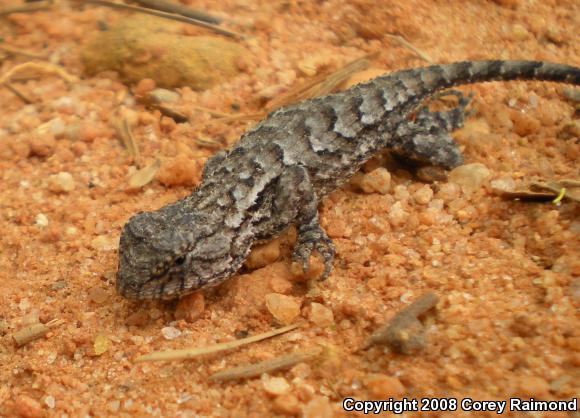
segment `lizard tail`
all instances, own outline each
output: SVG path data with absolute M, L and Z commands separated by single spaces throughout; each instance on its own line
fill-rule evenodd
M 460 62 L 444 65 L 427 67 L 420 77 L 428 88 L 440 89 L 458 85 L 497 80 L 505 81 L 514 80 L 527 80 L 550 81 L 580 85 L 580 68 L 568 65 L 537 61 L 509 61 L 474 61 Z

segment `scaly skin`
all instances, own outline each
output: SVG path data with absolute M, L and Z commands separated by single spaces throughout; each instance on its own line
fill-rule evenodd
M 206 163 L 201 184 L 186 198 L 153 212 L 143 212 L 132 217 L 123 228 L 120 240 L 117 288 L 120 294 L 130 299 L 171 299 L 224 282 L 239 269 L 254 243 L 273 238 L 291 225 L 296 225 L 298 236 L 293 256 L 306 267 L 310 254 L 316 249 L 324 259 L 325 269 L 322 277 L 326 278 L 330 272 L 334 253 L 332 242 L 319 225 L 317 207 L 323 197 L 349 179 L 360 166 L 377 152 L 387 149 L 449 168 L 462 164 L 462 156 L 447 132 L 462 125 L 465 100 L 460 94 L 459 106 L 447 112 L 432 113 L 425 108 L 419 110 L 414 121 L 407 117 L 435 92 L 459 85 L 496 80 L 540 80 L 580 84 L 580 68 L 563 65 L 530 61 L 470 61 L 401 71 L 380 77 L 340 93 L 305 101 L 276 111 L 245 134 L 231 150 L 219 153 Z

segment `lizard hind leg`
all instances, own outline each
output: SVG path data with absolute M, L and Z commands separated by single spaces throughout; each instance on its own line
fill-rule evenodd
M 458 97 L 458 105 L 450 110 L 434 112 L 430 111 L 426 106 L 419 110 L 415 120 L 401 123 L 389 140 L 389 147 L 403 157 L 409 158 L 448 168 L 453 168 L 463 163 L 463 157 L 456 143 L 448 133 L 463 126 L 465 115 L 465 108 L 468 104 L 470 97 L 465 97 L 460 91 L 445 91 L 443 95 L 453 95 Z

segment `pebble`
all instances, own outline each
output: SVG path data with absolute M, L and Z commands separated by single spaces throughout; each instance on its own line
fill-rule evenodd
M 308 402 L 303 411 L 303 418 L 330 418 L 334 417 L 333 409 L 327 397 L 321 396 L 316 396 Z
M 57 174 L 55 174 L 48 177 L 48 186 L 49 190 L 55 193 L 67 193 L 73 191 L 75 188 L 75 182 L 71 174 L 67 172 L 60 172 Z
M 44 401 L 48 408 L 53 409 L 54 409 L 55 405 L 55 399 L 53 396 L 47 395 L 49 396 L 45 396 Z
M 334 324 L 334 318 L 333 311 L 322 304 L 313 302 L 310 308 L 310 320 L 320 327 L 326 327 L 330 326 Z
M 97 286 L 92 288 L 89 291 L 89 299 L 93 302 L 97 304 L 101 304 L 107 301 L 107 300 L 109 296 L 108 292 L 103 289 Z
M 174 103 L 179 101 L 180 96 L 177 92 L 166 89 L 158 88 L 148 93 L 148 100 L 154 103 L 160 104 L 163 103 Z
M 357 185 L 363 192 L 368 193 L 375 193 L 386 194 L 390 191 L 391 185 L 391 175 L 387 169 L 383 167 L 379 167 L 374 170 L 357 178 L 355 181 Z
M 178 329 L 170 326 L 171 327 L 164 327 L 160 330 L 164 338 L 168 340 L 172 340 L 180 336 L 182 332 Z
M 408 217 L 408 213 L 403 209 L 401 202 L 396 202 L 390 207 L 388 214 L 388 219 L 391 225 L 395 227 L 404 224 Z
M 56 146 L 56 141 L 53 135 L 49 134 L 37 134 L 32 136 L 29 141 L 30 151 L 31 155 L 34 155 L 39 157 L 44 158 L 48 157 L 53 154 Z
M 34 418 L 42 416 L 42 407 L 40 403 L 34 399 L 25 395 L 21 395 L 15 399 L 14 406 L 15 411 L 18 416 L 25 418 Z
M 499 178 L 495 179 L 490 182 L 490 186 L 494 189 L 502 191 L 511 191 L 515 190 L 515 182 L 512 177 L 506 176 L 504 176 Z
M 298 415 L 300 412 L 300 408 L 301 404 L 295 395 L 289 393 L 277 397 L 274 401 L 272 406 L 274 412 L 281 414 L 290 415 Z
M 286 325 L 291 324 L 300 313 L 300 303 L 296 298 L 276 293 L 270 293 L 265 296 L 266 302 L 266 306 L 268 310 L 276 320 Z
M 196 292 L 181 298 L 177 304 L 174 315 L 175 319 L 182 319 L 187 322 L 192 323 L 199 319 L 203 315 L 205 308 L 205 304 L 204 297 L 203 293 Z
M 373 374 L 366 378 L 366 386 L 369 391 L 370 397 L 374 399 L 380 399 L 397 398 L 401 397 L 406 393 L 406 389 L 398 378 L 381 374 Z
M 279 258 L 280 254 L 280 239 L 275 239 L 265 244 L 258 246 L 252 249 L 250 254 L 244 263 L 244 266 L 250 269 L 255 269 L 263 267 L 270 264 L 274 262 Z
M 430 186 L 426 185 L 423 186 L 413 193 L 413 198 L 417 203 L 425 205 L 429 203 L 433 197 L 433 191 Z
M 101 235 L 91 240 L 90 244 L 93 249 L 100 251 L 110 251 L 118 249 L 118 240 L 111 236 L 105 235 Z
M 37 214 L 35 218 L 35 225 L 42 228 L 47 227 L 49 223 L 49 221 L 46 215 L 42 213 L 38 214 Z
M 480 163 L 471 163 L 473 164 L 468 164 L 457 167 L 449 173 L 449 181 L 453 182 L 461 186 L 466 192 L 473 192 L 481 188 L 483 183 L 491 174 L 489 169 L 484 165 Z
M 277 396 L 285 394 L 289 391 L 290 387 L 289 383 L 287 381 L 284 377 L 272 377 L 267 375 L 263 375 L 262 380 L 262 384 L 266 392 L 271 395 Z

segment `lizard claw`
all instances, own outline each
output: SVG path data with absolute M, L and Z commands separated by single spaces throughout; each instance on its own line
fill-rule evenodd
M 309 257 L 315 249 L 322 257 L 324 262 L 324 270 L 319 278 L 321 281 L 326 279 L 331 271 L 332 263 L 335 253 L 335 249 L 331 239 L 327 235 L 319 226 L 318 228 L 299 232 L 298 240 L 295 246 L 292 258 L 294 261 L 301 262 L 304 272 L 308 271 L 309 267 Z

